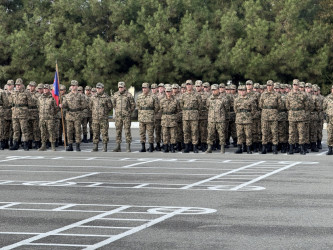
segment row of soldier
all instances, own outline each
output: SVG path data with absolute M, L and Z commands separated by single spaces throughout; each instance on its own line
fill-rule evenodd
M 324 109 L 329 117 L 331 104 L 330 95 L 325 99 L 320 93 L 320 89 L 317 85 L 306 84 L 295 79 L 292 86 L 267 81 L 266 86 L 255 84 L 250 80 L 238 87 L 238 94 L 235 85 L 211 85 L 197 80 L 194 85 L 190 79 L 180 86 L 176 84 L 171 85 L 142 83 L 142 92 L 135 103 L 133 96 L 127 91 L 124 82 L 118 82 L 118 91 L 110 97 L 104 93 L 104 85 L 99 82 L 96 86 L 96 94 L 92 95 L 92 90 L 88 85 L 84 91 L 75 80 L 71 81 L 71 92 L 67 95 L 65 86 L 60 85 L 60 106 L 63 110 L 68 146 L 66 151 L 72 151 L 74 142 L 79 152 L 83 127 L 83 142 L 87 142 L 87 126 L 89 122 L 90 138 L 94 144 L 93 151 L 97 151 L 100 135 L 102 133 L 103 151 L 107 151 L 108 135 L 108 113 L 115 108 L 116 143 L 115 152 L 121 151 L 121 134 L 124 127 L 127 146 L 126 151 L 131 152 L 131 114 L 137 106 L 141 145 L 141 152 L 145 152 L 146 134 L 148 134 L 149 152 L 163 148 L 164 152 L 173 152 L 183 150 L 185 154 L 192 150 L 196 153 L 200 150 L 209 153 L 220 146 L 222 154 L 230 144 L 229 138 L 233 138 L 233 144 L 238 147 L 236 153 L 259 151 L 264 154 L 273 150 L 275 154 L 280 150 L 291 154 L 295 151 L 305 154 L 309 148 L 316 153 L 321 148 L 322 132 L 324 117 Z M 18 149 L 21 131 L 24 149 L 28 150 L 32 145 L 33 140 L 38 150 L 46 150 L 46 140 L 49 140 L 53 151 L 58 144 L 62 145 L 61 113 L 50 93 L 50 86 L 39 84 L 36 91 L 36 82 L 30 82 L 26 92 L 22 79 L 17 79 L 14 87 L 14 80 L 7 81 L 6 90 L 1 92 L 0 104 L 1 120 L 1 149 L 8 148 L 10 139 L 10 128 L 13 133 L 13 141 L 12 150 Z M 330 145 L 331 126 L 328 121 L 328 154 L 332 154 L 332 145 Z

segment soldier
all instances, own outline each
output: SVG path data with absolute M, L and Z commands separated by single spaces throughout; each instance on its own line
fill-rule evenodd
M 212 153 L 212 146 L 214 142 L 216 133 L 216 131 L 219 137 L 219 142 L 221 146 L 221 153 L 224 154 L 225 152 L 225 143 L 226 117 L 230 109 L 229 104 L 230 104 L 226 96 L 220 95 L 218 87 L 215 85 L 211 86 L 212 93 L 206 101 L 207 105 L 208 113 L 208 147 L 206 153 Z
M 204 91 L 208 93 L 210 96 L 211 92 L 210 94 L 211 88 L 210 83 L 208 82 L 204 82 L 203 85 Z
M 34 140 L 34 148 L 36 149 L 40 148 L 41 144 L 41 132 L 39 126 L 38 108 L 37 105 L 38 99 L 41 94 L 37 91 L 36 90 L 36 82 L 32 81 L 31 80 L 29 84 L 30 90 L 29 88 L 32 99 L 32 106 L 29 107 L 29 138 L 28 143 L 29 149 L 32 149 L 32 143 Z
M 39 112 L 39 127 L 41 131 L 41 138 L 42 144 L 38 151 L 45 151 L 46 149 L 46 143 L 48 139 L 51 143 L 51 147 L 52 151 L 56 151 L 55 143 L 56 139 L 56 129 L 55 116 L 58 110 L 57 111 L 58 108 L 55 100 L 52 96 L 50 89 L 51 89 L 50 85 L 46 84 L 45 84 L 43 88 L 43 94 L 39 96 L 37 100 L 37 104 Z
M 98 146 L 100 135 L 102 133 L 103 152 L 107 152 L 107 146 L 109 139 L 108 132 L 109 128 L 109 124 L 108 117 L 109 113 L 113 108 L 111 99 L 104 91 L 104 84 L 100 83 L 96 83 L 97 94 L 91 98 L 89 104 L 90 105 L 89 109 L 91 110 L 92 114 L 92 127 L 93 131 L 92 133 L 94 137 L 93 140 L 94 148 L 93 146 L 92 152 L 98 151 Z
M 183 94 L 180 100 L 180 104 L 183 114 L 183 124 L 184 140 L 185 146 L 184 153 L 189 153 L 190 149 L 190 143 L 192 137 L 192 144 L 194 145 L 193 152 L 198 154 L 198 135 L 199 111 L 201 108 L 201 98 L 193 89 L 193 84 L 192 80 L 186 80 L 186 87 L 187 91 Z
M 278 129 L 279 133 L 278 134 L 279 142 L 281 146 L 281 153 L 285 153 L 287 152 L 288 144 L 288 126 L 289 128 L 288 119 L 288 113 L 286 107 L 286 101 L 285 84 L 280 84 L 280 87 L 279 92 L 281 96 L 282 107 L 279 111 L 278 118 Z M 277 89 L 274 90 L 277 91 Z
M 288 111 L 289 127 L 289 150 L 288 154 L 293 154 L 295 145 L 297 142 L 297 133 L 299 137 L 298 142 L 301 147 L 300 153 L 305 156 L 306 152 L 305 147 L 307 130 L 306 129 L 306 122 L 307 120 L 306 113 L 309 109 L 309 105 L 308 98 L 304 92 L 299 91 L 299 80 L 294 78 L 293 83 L 293 90 L 288 93 L 286 100 L 286 107 Z
M 140 152 L 146 152 L 146 146 L 145 148 L 146 138 L 146 133 L 148 133 L 148 141 L 149 145 L 148 151 L 153 153 L 154 149 L 154 126 L 155 116 L 159 110 L 159 103 L 158 99 L 155 95 L 150 92 L 149 85 L 148 83 L 142 83 L 142 93 L 138 96 L 137 101 L 138 116 L 140 136 L 140 140 L 142 147 Z
M 66 116 L 66 109 L 63 108 L 62 111 L 62 116 L 61 114 L 61 110 L 59 109 L 57 118 L 58 116 L 59 122 L 58 120 L 59 125 L 58 130 L 59 128 L 59 132 L 55 134 L 58 134 L 58 140 L 56 140 L 56 142 L 58 141 L 58 145 L 63 147 L 64 143 L 62 140 L 62 135 L 65 134 L 66 136 L 66 120 L 64 119 Z M 62 103 L 65 95 L 66 95 L 66 86 L 61 84 L 59 87 L 59 98 L 60 102 L 58 103 Z M 63 129 L 65 129 L 65 133 L 64 134 Z M 63 122 L 64 124 L 64 125 L 62 124 Z M 59 114 L 60 112 L 60 116 Z M 65 141 L 65 138 L 64 139 Z
M 273 90 L 273 81 L 268 79 L 267 84 L 267 91 L 262 94 L 259 100 L 259 106 L 262 110 L 261 114 L 262 136 L 262 149 L 261 153 L 266 155 L 267 149 L 268 139 L 272 136 L 273 150 L 274 155 L 279 153 L 277 148 L 279 140 L 278 137 L 278 116 L 279 112 L 283 107 L 283 103 L 282 103 L 280 94 L 274 91 Z M 279 89 L 279 84 L 274 82 L 274 89 Z
M 256 104 L 253 100 L 253 98 L 247 95 L 247 91 L 245 86 L 240 85 L 238 88 L 239 92 L 238 97 L 234 101 L 234 108 L 236 115 L 236 121 L 235 119 L 236 126 L 238 145 L 238 150 L 234 153 L 239 154 L 245 150 L 248 154 L 252 154 L 251 147 L 252 141 L 252 130 L 253 116 L 257 110 Z
M 207 150 L 207 134 L 208 118 L 208 114 L 206 105 L 201 105 L 201 109 L 199 111 L 199 141 L 201 145 L 201 149 L 203 153 L 204 152 Z M 201 102 L 204 104 L 206 104 L 206 102 L 209 96 L 209 94 L 208 92 L 204 92 L 202 86 L 202 82 L 201 80 L 197 80 L 195 83 L 196 90 L 197 92 L 201 97 Z
M 181 85 L 181 94 L 184 94 L 186 91 L 186 85 L 187 84 L 183 83 Z
M 162 115 L 160 110 L 155 116 L 155 140 L 157 145 L 156 146 L 156 151 L 161 151 L 161 143 L 162 139 L 161 132 L 162 127 L 161 126 L 161 117 Z M 157 92 L 158 101 L 160 102 L 161 99 L 165 97 L 165 90 L 164 83 L 160 83 L 158 86 L 158 94 Z
M 1 89 L 0 94 L 0 150 L 4 150 L 5 148 L 4 130 L 5 118 L 4 120 L 5 114 L 4 105 L 6 101 L 6 99 L 5 95 L 6 95 L 5 91 L 2 91 Z
M 152 94 L 156 95 L 157 97 L 158 92 L 158 88 L 156 83 L 153 83 L 151 86 L 151 90 Z
M 181 108 L 177 114 L 177 122 L 176 131 L 177 151 L 181 151 L 182 150 L 183 138 L 183 132 L 182 115 L 182 111 Z M 181 97 L 180 88 L 178 84 L 174 84 L 173 83 L 172 88 L 173 95 L 179 102 Z
M 177 99 L 177 97 L 173 95 L 172 91 L 172 87 L 166 87 L 165 91 L 166 95 L 165 97 L 161 99 L 160 103 L 160 107 L 162 114 L 161 122 L 162 128 L 162 133 L 164 145 L 164 149 L 163 152 L 165 153 L 169 152 L 169 148 L 172 153 L 175 153 L 175 148 L 177 136 L 177 128 L 179 116 L 180 108 L 179 99 Z
M 3 111 L 2 117 L 3 119 L 2 129 L 1 127 L 2 133 L 3 139 L 4 149 L 8 149 L 9 147 L 9 140 L 12 140 L 12 111 L 12 107 L 11 96 L 13 92 L 14 86 L 14 81 L 12 80 L 8 80 L 6 86 L 7 89 L 3 91 L 2 97 L 3 107 L 2 105 Z
M 20 132 L 22 129 L 22 139 L 25 151 L 29 150 L 28 144 L 29 132 L 29 127 L 28 123 L 29 115 L 29 107 L 33 105 L 31 96 L 29 92 L 24 90 L 23 79 L 19 78 L 15 81 L 16 88 L 15 92 L 11 95 L 12 109 L 12 114 L 13 130 L 14 136 L 13 134 L 14 145 L 9 150 L 17 150 L 19 147 Z
M 94 96 L 98 93 L 97 92 L 96 88 L 92 88 L 91 93 L 92 91 L 92 96 Z
M 135 108 L 135 104 L 133 96 L 126 90 L 124 82 L 118 82 L 118 90 L 112 97 L 112 103 L 115 110 L 115 116 L 116 138 L 116 146 L 113 150 L 113 152 L 121 152 L 120 143 L 121 143 L 122 131 L 123 127 L 124 127 L 127 146 L 127 152 L 131 152 L 130 146 L 132 139 L 131 132 L 130 127 L 131 129 L 131 115 Z
M 236 115 L 234 111 L 234 100 L 237 96 L 236 90 L 236 86 L 232 84 L 231 84 L 227 86 L 226 90 L 228 97 L 229 95 L 230 106 L 229 119 L 228 128 L 226 129 L 228 133 L 227 135 L 227 139 L 225 140 L 229 140 L 230 136 L 233 140 L 233 146 L 236 147 L 237 147 L 237 139 L 236 126 L 235 121 Z
M 82 112 L 86 107 L 88 103 L 87 103 L 86 99 L 82 94 L 78 92 L 78 82 L 75 80 L 71 80 L 71 92 L 63 97 L 63 103 L 58 106 L 62 107 L 67 109 L 66 114 L 67 136 L 68 143 L 68 147 L 65 151 L 73 151 L 73 144 L 74 140 L 73 136 L 75 131 L 76 151 L 81 151 L 80 147 L 82 130 L 81 128 L 82 116 Z
M 324 120 L 323 103 L 324 99 L 325 99 L 320 93 L 320 87 L 316 85 L 313 89 L 314 89 L 314 95 L 316 95 L 319 99 L 320 106 L 319 117 L 319 123 L 317 127 L 316 126 L 317 132 L 317 147 L 318 149 L 322 149 L 321 140 L 322 142 L 322 135 Z
M 327 138 L 328 152 L 325 154 L 329 155 L 333 155 L 333 84 L 331 88 L 331 93 L 327 96 L 326 97 L 323 102 L 323 110 L 326 114 L 327 128 Z

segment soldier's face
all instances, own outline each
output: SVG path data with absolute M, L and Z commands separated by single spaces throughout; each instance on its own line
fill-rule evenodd
M 159 87 L 159 93 L 163 93 L 164 91 L 164 87 Z
M 157 88 L 153 88 L 155 89 L 151 89 L 152 93 L 154 93 L 154 95 L 157 91 Z
M 166 94 L 166 95 L 168 98 L 172 96 L 172 92 L 171 91 L 167 91 Z
M 212 89 L 213 95 L 217 96 L 215 95 L 219 95 L 219 89 L 214 89 L 213 91 Z
M 142 88 L 142 92 L 145 94 L 148 94 L 149 92 L 149 88 Z
M 225 88 L 219 88 L 219 92 L 222 93 L 226 92 L 225 91 Z
M 9 91 L 13 90 L 14 86 L 15 85 L 8 85 L 7 87 Z
M 252 90 L 253 86 L 252 84 L 246 84 L 247 91 L 248 90 Z
M 307 93 L 311 93 L 311 91 L 312 89 L 308 87 L 305 89 Z
M 124 91 L 124 87 L 118 87 L 119 92 L 123 92 Z
M 201 86 L 196 86 L 197 93 L 198 92 L 202 91 L 201 90 Z
M 271 85 L 267 85 L 267 89 L 270 93 L 273 89 L 273 86 Z
M 244 90 L 240 90 L 241 97 L 242 96 L 244 96 L 248 93 Z
M 177 88 L 173 88 L 172 90 L 173 94 L 177 94 L 178 93 L 178 89 Z
M 187 84 L 186 87 L 187 91 L 191 91 L 193 88 L 194 87 L 190 84 Z
M 46 88 L 45 89 L 44 87 L 43 92 L 46 94 L 50 93 L 50 89 Z
M 103 93 L 104 89 L 105 88 L 97 88 L 97 93 L 99 94 Z
M 19 90 L 23 87 L 22 86 L 21 84 L 17 84 L 16 87 L 17 90 Z
M 76 85 L 72 85 L 71 87 L 71 91 L 77 91 L 78 90 L 78 86 Z

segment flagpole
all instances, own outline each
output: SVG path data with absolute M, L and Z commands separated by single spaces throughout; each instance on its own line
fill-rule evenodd
M 61 117 L 63 130 L 64 144 L 65 150 L 67 146 L 66 143 L 66 134 L 64 122 L 63 112 L 62 105 L 61 107 Z M 58 68 L 57 59 L 56 62 L 56 72 L 58 81 L 57 82 L 58 87 L 59 91 L 59 104 L 61 104 L 61 99 L 62 99 L 60 95 L 60 81 L 58 72 Z

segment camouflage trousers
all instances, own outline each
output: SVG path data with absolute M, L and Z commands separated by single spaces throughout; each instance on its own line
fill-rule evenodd
M 98 144 L 99 143 L 100 133 L 102 136 L 102 140 L 103 144 L 104 144 L 108 143 L 109 139 L 108 131 L 109 129 L 109 123 L 108 119 L 104 119 L 106 120 L 92 120 L 92 125 L 91 123 L 92 128 L 93 142 L 94 144 Z
M 236 125 L 234 120 L 229 120 L 228 127 L 226 130 L 227 130 L 227 133 L 226 140 L 230 139 L 230 136 L 233 140 L 234 142 L 237 138 Z
M 323 134 L 322 134 L 324 122 L 324 120 L 320 120 L 319 123 L 318 127 L 317 128 L 318 132 L 317 130 L 318 140 L 322 141 Z
M 176 144 L 177 128 L 178 127 L 164 127 L 163 125 L 162 130 L 163 143 L 166 144 Z
M 261 120 L 259 119 L 253 119 L 252 126 L 252 136 L 253 142 L 260 142 L 262 132 L 261 125 Z
M 219 137 L 220 146 L 225 144 L 225 138 L 226 132 L 225 134 L 226 128 L 226 123 L 224 122 L 208 122 L 207 133 L 208 131 L 208 138 L 207 142 L 209 145 L 213 145 L 215 140 L 216 140 L 216 135 L 220 136 Z
M 12 132 L 13 134 L 12 125 L 12 120 L 5 120 L 5 118 L 2 122 L 1 128 L 2 134 L 3 141 L 4 140 L 10 140 L 8 139 L 12 138 Z
M 262 144 L 266 144 L 270 142 L 274 143 L 273 144 L 273 145 L 277 145 L 279 141 L 278 134 L 278 121 L 263 121 L 262 119 L 261 123 L 262 127 Z M 271 140 L 269 139 L 272 138 Z
M 131 129 L 131 118 L 129 117 L 123 117 L 125 118 L 120 117 L 116 117 L 115 121 L 116 133 L 116 143 L 121 143 L 122 139 L 122 132 L 123 128 L 124 128 L 126 140 L 126 143 L 130 143 L 132 142 Z
M 146 132 L 148 135 L 148 143 L 154 143 L 154 122 L 139 122 L 139 127 L 140 141 L 141 143 L 145 143 L 146 141 Z
M 162 139 L 162 132 L 161 119 L 155 119 L 155 142 L 157 143 L 161 143 Z
M 327 124 L 327 145 L 329 146 L 333 146 L 333 117 L 329 117 L 329 122 Z
M 279 142 L 282 143 L 288 143 L 288 121 L 278 121 L 278 130 Z
M 39 122 L 39 126 L 41 133 L 41 140 L 42 142 L 46 142 L 48 140 L 51 142 L 55 142 L 56 139 L 55 134 L 55 120 L 40 120 Z
M 74 140 L 74 132 L 75 134 L 75 142 L 79 144 L 81 143 L 81 133 L 82 135 L 81 126 L 81 120 L 68 121 L 67 119 L 66 123 L 67 127 L 67 136 L 68 144 L 73 144 Z
M 320 121 L 318 120 L 312 120 L 309 125 L 310 125 L 309 131 L 310 133 L 310 142 L 317 142 L 318 138 L 318 127 L 320 127 Z
M 63 126 L 61 118 L 59 120 L 57 117 L 56 122 L 56 127 L 57 125 L 56 130 L 57 130 L 56 134 L 56 138 L 62 137 L 64 135 L 63 130 Z M 65 135 L 66 133 L 66 120 L 64 120 L 64 121 Z
M 236 124 L 237 137 L 238 139 L 237 144 L 241 144 L 246 143 L 247 147 L 248 146 L 252 145 L 253 140 L 252 139 L 252 131 L 253 125 L 251 124 Z
M 32 119 L 28 121 L 29 127 L 29 140 L 36 141 L 40 141 L 41 139 L 41 133 L 39 125 L 39 119 Z
M 198 143 L 198 137 L 199 133 L 198 129 L 199 121 L 197 120 L 183 120 L 183 124 L 184 142 L 186 144 L 192 142 L 192 144 L 197 145 Z
M 92 117 L 86 117 L 82 119 L 82 127 L 83 135 L 87 135 L 88 133 L 88 125 L 89 123 L 89 127 L 90 137 L 93 133 L 92 124 Z
M 0 139 L 1 141 L 5 139 L 4 136 L 4 125 L 5 121 L 1 116 L 0 118 Z M 2 115 L 1 113 L 0 115 Z
M 296 122 L 292 121 L 289 121 L 289 144 L 297 144 L 295 143 L 303 144 L 307 143 L 306 140 L 306 133 L 308 133 L 306 125 L 307 124 L 303 121 Z
M 13 140 L 18 141 L 19 141 L 21 134 L 21 130 L 22 132 L 22 141 L 28 141 L 29 137 L 29 128 L 28 119 L 24 119 L 14 118 L 12 120 L 13 136 Z
M 306 120 L 305 127 L 306 125 L 305 132 L 306 130 L 305 137 L 305 143 L 308 143 L 309 145 L 310 141 L 310 125 L 311 121 L 309 119 L 307 122 Z
M 179 142 L 183 142 L 184 135 L 183 134 L 183 124 L 182 122 L 178 122 L 177 125 L 176 133 L 177 133 L 176 137 L 176 141 Z
M 199 122 L 199 141 L 202 143 L 207 143 L 207 137 L 208 133 L 207 130 L 208 120 L 206 119 L 200 119 Z

